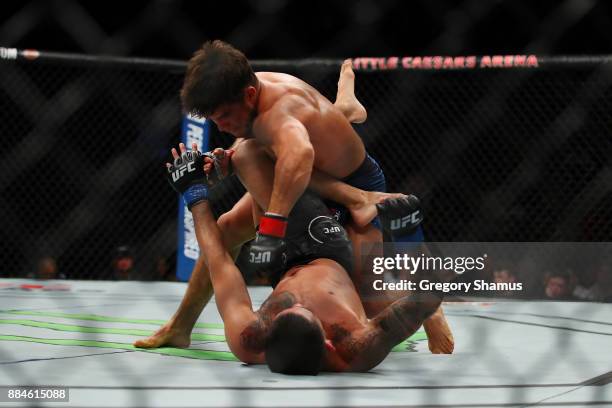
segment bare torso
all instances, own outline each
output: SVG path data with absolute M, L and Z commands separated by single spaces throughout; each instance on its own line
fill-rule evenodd
M 310 140 L 315 152 L 314 167 L 336 178 L 343 178 L 349 175 L 358 168 L 365 158 L 365 148 L 361 139 L 341 111 L 315 89 L 302 80 L 287 74 L 267 72 L 260 72 L 256 74 L 261 84 L 261 91 L 257 106 L 258 115 L 253 124 L 253 136 L 265 146 L 267 141 L 266 136 L 258 133 L 258 122 L 275 120 L 276 114 L 280 113 L 293 116 L 302 123 L 308 132 Z

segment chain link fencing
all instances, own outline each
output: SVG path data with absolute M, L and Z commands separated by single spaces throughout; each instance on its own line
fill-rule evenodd
M 419 69 L 373 69 L 365 64 L 357 71 L 356 94 L 368 111 L 368 121 L 355 127 L 372 155 L 380 162 L 386 174 L 389 191 L 411 193 L 421 197 L 426 215 L 425 228 L 427 241 L 495 241 L 518 242 L 545 241 L 610 241 L 612 232 L 611 138 L 612 118 L 612 64 L 601 58 L 570 60 L 541 58 L 538 68 Z M 49 54 L 47 58 L 0 61 L 0 129 L 5 146 L 0 164 L 1 211 L 0 266 L 3 276 L 41 276 L 49 262 L 54 262 L 61 275 L 71 279 L 122 279 L 121 270 L 129 270 L 129 278 L 141 280 L 172 279 L 176 245 L 177 199 L 162 175 L 170 147 L 178 143 L 182 117 L 178 97 L 184 65 L 176 62 L 60 57 Z M 334 101 L 340 61 L 254 61 L 256 70 L 278 70 L 299 76 Z M 233 179 L 217 199 L 216 214 L 226 211 L 244 191 Z M 228 146 L 233 138 L 213 131 L 210 146 Z

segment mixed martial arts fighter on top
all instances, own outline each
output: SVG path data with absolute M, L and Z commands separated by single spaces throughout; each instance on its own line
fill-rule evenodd
M 285 249 L 283 238 L 287 214 L 310 180 L 310 188 L 325 198 L 342 204 L 338 213 L 341 220 L 345 219 L 349 208 L 352 219 L 346 226 L 355 250 L 355 258 L 360 259 L 361 242 L 381 242 L 380 230 L 368 223 L 376 213 L 374 205 L 389 195 L 362 190 L 385 190 L 384 176 L 377 163 L 366 153 L 362 142 L 348 120 L 365 121 L 365 112 L 354 97 L 352 71 L 347 63 L 343 67 L 337 100 L 335 106 L 303 81 L 285 74 L 271 73 L 253 73 L 244 55 L 227 44 L 217 41 L 204 45 L 190 61 L 182 93 L 182 98 L 185 110 L 197 114 L 206 114 L 222 129 L 246 140 L 236 146 L 244 152 L 264 150 L 276 163 L 271 197 L 265 208 L 255 245 L 251 246 L 251 259 L 260 260 L 263 252 L 271 253 L 268 264 L 255 265 L 264 269 L 283 258 Z M 172 319 L 151 337 L 134 343 L 140 347 L 158 347 L 164 345 L 183 347 L 189 346 L 191 329 L 212 294 L 212 287 L 202 256 L 194 268 L 185 297 Z M 226 248 L 235 255 L 241 244 L 251 239 L 255 232 L 253 224 L 241 222 L 246 218 L 252 219 L 253 197 L 248 193 L 230 211 L 219 218 L 218 225 L 222 232 Z M 453 340 L 440 309 L 429 322 L 440 327 L 438 336 L 425 325 L 433 352 L 452 352 Z M 385 303 L 361 294 L 369 317 L 378 312 Z M 360 273 L 354 273 L 354 280 L 359 290 L 369 286 L 360 281 Z M 410 241 L 422 235 L 420 229 L 408 237 Z M 262 182 L 256 180 L 242 180 L 244 185 Z M 256 173 L 244 170 L 244 178 Z

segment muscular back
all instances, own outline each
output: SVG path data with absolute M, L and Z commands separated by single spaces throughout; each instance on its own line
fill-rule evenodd
M 289 115 L 300 121 L 308 132 L 315 154 L 314 167 L 337 178 L 344 178 L 358 168 L 365 158 L 365 148 L 361 139 L 341 112 L 326 98 L 315 89 L 302 80 L 287 74 L 266 72 L 259 72 L 257 76 L 262 86 L 258 104 L 258 115 L 253 125 L 254 135 L 264 146 L 268 141 L 266 135 L 258 132 L 258 125 L 278 120 L 279 115 Z

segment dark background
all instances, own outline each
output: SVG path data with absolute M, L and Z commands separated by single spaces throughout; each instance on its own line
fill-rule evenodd
M 185 59 L 206 39 L 222 38 L 241 49 L 251 58 L 284 58 L 374 56 L 440 54 L 463 55 L 534 53 L 542 55 L 575 54 L 608 54 L 612 48 L 612 5 L 606 1 L 581 0 L 545 1 L 517 0 L 512 1 L 470 0 L 465 1 L 433 0 L 403 1 L 399 0 L 317 1 L 263 0 L 239 1 L 170 1 L 166 0 L 114 2 L 59 0 L 55 1 L 4 1 L 0 17 L 0 46 L 86 53 Z
M 568 65 L 552 69 L 520 70 L 357 72 L 356 93 L 369 111 L 368 122 L 356 127 L 371 153 L 383 164 L 390 190 L 419 194 L 426 209 L 426 234 L 429 241 L 612 241 L 612 69 L 597 64 L 577 69 Z M 119 246 L 127 246 L 135 264 L 130 279 L 158 279 L 157 262 L 163 259 L 172 271 L 176 247 L 177 199 L 163 178 L 162 164 L 179 138 L 181 118 L 178 94 L 182 80 L 182 70 L 148 70 L 140 66 L 116 67 L 0 61 L 0 133 L 3 143 L 0 160 L 0 276 L 32 276 L 42 258 L 55 258 L 61 274 L 76 279 L 117 279 L 111 268 Z M 269 59 L 342 58 L 365 56 L 534 54 L 541 56 L 609 54 L 612 47 L 611 4 L 603 1 L 326 1 L 303 2 L 275 0 L 231 2 L 131 1 L 112 3 L 65 1 L 4 2 L 0 16 L 0 46 L 78 53 L 186 60 L 204 40 L 221 38 L 241 49 L 253 60 Z M 338 66 L 298 68 L 290 64 L 281 69 L 305 79 L 331 99 L 335 96 Z M 227 143 L 228 138 L 214 138 L 212 145 Z M 222 197 L 236 197 L 226 191 Z

